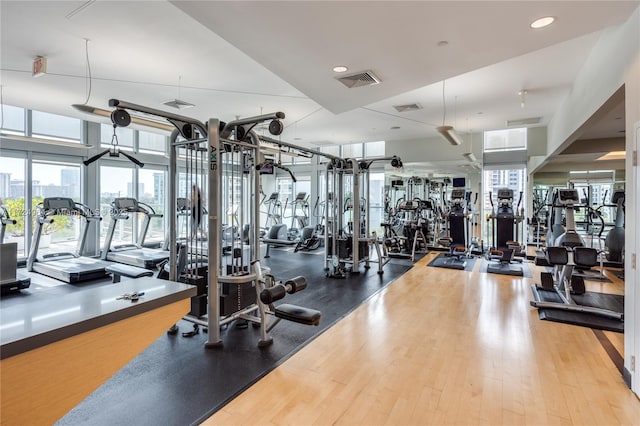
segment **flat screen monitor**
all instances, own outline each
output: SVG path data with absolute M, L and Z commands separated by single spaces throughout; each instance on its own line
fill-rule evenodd
M 452 182 L 452 186 L 455 188 L 465 188 L 466 186 L 466 179 L 463 177 L 459 177 L 461 178 L 453 178 Z
M 400 179 L 401 180 L 392 180 L 391 182 L 391 186 L 394 187 L 399 187 L 404 186 L 404 181 Z

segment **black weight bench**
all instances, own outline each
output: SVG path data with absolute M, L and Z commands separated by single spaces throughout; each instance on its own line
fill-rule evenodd
M 318 326 L 321 318 L 321 312 L 316 310 L 290 304 L 282 304 L 274 308 L 274 313 L 275 317 L 286 320 L 306 325 Z
M 293 246 L 297 244 L 297 241 L 288 239 L 287 225 L 283 224 L 275 224 L 270 228 L 266 237 L 262 237 L 262 242 L 267 244 L 266 255 L 263 257 L 268 258 L 270 257 L 270 248 L 273 246 L 277 247 L 280 246 Z
M 286 281 L 284 284 L 280 283 L 264 289 L 260 292 L 260 301 L 264 304 L 270 306 L 273 311 L 273 315 L 277 318 L 306 325 L 318 326 L 321 318 L 321 312 L 317 310 L 290 304 L 282 304 L 278 306 L 273 305 L 274 302 L 283 298 L 288 294 L 292 294 L 303 290 L 308 286 L 305 277 L 299 276 Z
M 107 272 L 112 274 L 112 283 L 118 283 L 121 281 L 121 277 L 124 276 L 130 278 L 134 278 L 148 277 L 153 276 L 153 271 L 146 269 L 124 264 L 114 264 L 106 267 L 105 269 Z

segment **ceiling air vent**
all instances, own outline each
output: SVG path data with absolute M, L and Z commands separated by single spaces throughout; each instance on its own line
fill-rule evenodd
M 514 120 L 508 120 L 506 124 L 508 126 L 506 127 L 522 126 L 531 125 L 540 123 L 541 119 L 541 117 L 533 117 L 529 118 Z
M 370 71 L 366 71 L 344 76 L 337 77 L 335 78 L 347 87 L 352 88 L 373 85 L 380 83 L 381 80 Z
M 411 104 L 400 105 L 396 105 L 392 106 L 400 113 L 404 112 L 413 111 L 422 109 L 421 105 L 417 103 L 413 103 Z

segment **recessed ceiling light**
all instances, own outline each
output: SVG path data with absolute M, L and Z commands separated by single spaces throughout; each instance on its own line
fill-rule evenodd
M 348 68 L 345 66 L 335 66 L 333 69 L 334 72 L 341 73 L 348 71 Z
M 550 16 L 546 16 L 548 17 L 544 17 L 537 19 L 530 24 L 531 29 L 538 29 L 543 28 L 551 24 L 555 21 L 555 18 Z

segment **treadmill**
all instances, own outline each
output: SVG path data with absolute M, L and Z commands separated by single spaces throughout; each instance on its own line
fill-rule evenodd
M 74 201 L 70 198 L 60 197 L 45 198 L 37 207 L 37 214 L 32 243 L 27 261 L 27 271 L 35 272 L 69 283 L 75 283 L 107 277 L 106 267 L 110 264 L 101 260 L 80 255 L 84 250 L 89 227 L 89 222 L 102 220 L 100 216 L 95 214 L 85 205 Z M 52 223 L 54 219 L 50 217 L 55 215 L 80 216 L 85 219 L 76 251 L 72 253 L 68 252 L 58 252 L 37 256 L 43 228 L 45 224 Z
M 150 220 L 155 217 L 162 217 L 162 214 L 156 214 L 152 207 L 133 198 L 127 197 L 115 198 L 111 205 L 111 219 L 101 255 L 101 259 L 143 268 L 148 269 L 155 269 L 161 263 L 169 258 L 169 252 L 161 249 L 152 249 L 143 247 L 144 242 L 149 226 Z M 127 244 L 115 246 L 111 246 L 116 226 L 119 220 L 128 220 L 131 213 L 140 213 L 144 215 L 144 219 L 137 242 L 133 244 Z
M 15 225 L 16 221 L 10 218 L 9 214 L 4 206 L 0 206 L 0 293 L 3 294 L 29 288 L 31 283 L 31 279 L 17 270 L 17 243 L 4 243 L 5 230 L 7 225 Z

